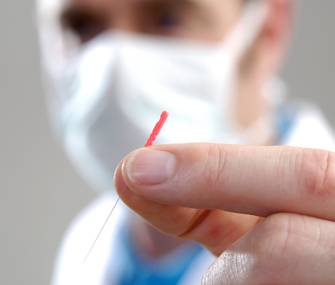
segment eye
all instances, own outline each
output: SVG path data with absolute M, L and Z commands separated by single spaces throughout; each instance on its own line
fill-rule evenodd
M 160 5 L 156 4 L 149 7 L 142 8 L 142 10 L 138 13 L 139 17 L 139 22 L 143 32 L 156 35 L 169 36 L 175 36 L 183 27 L 185 19 L 185 15 L 180 7 L 175 7 L 172 5 Z
M 176 12 L 171 10 L 165 10 L 167 11 L 162 11 L 158 13 L 154 19 L 153 23 L 157 29 L 160 29 L 168 31 L 177 27 L 181 24 L 181 15 L 178 15 L 180 14 Z
M 61 18 L 61 22 L 64 29 L 65 30 L 69 31 L 77 37 L 80 41 L 83 44 L 91 40 L 106 30 L 106 26 L 103 20 L 96 15 L 90 13 L 86 11 L 67 11 Z

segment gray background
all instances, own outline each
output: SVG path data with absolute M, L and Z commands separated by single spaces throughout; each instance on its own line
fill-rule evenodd
M 39 77 L 38 49 L 35 25 L 33 18 L 33 0 L 0 0 L 0 34 L 1 38 L 0 53 L 0 92 L 1 96 L 0 113 L 1 119 L 0 178 L 0 284 L 48 284 L 51 276 L 53 259 L 63 232 L 70 221 L 77 212 L 94 197 L 94 193 L 86 186 L 72 169 L 60 148 L 54 141 L 47 122 L 43 94 Z M 335 115 L 333 111 L 335 100 L 333 94 L 335 87 L 334 69 L 335 33 L 335 0 L 314 1 L 310 0 L 302 0 L 293 48 L 283 75 L 293 95 L 302 96 L 317 101 L 333 125 L 335 125 Z

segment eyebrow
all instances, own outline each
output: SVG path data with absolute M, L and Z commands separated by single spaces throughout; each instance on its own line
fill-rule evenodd
M 137 7 L 143 9 L 150 8 L 148 9 L 163 7 L 170 8 L 168 7 L 174 8 L 172 7 L 177 8 L 177 7 L 182 9 L 193 10 L 197 12 L 198 13 L 202 13 L 203 11 L 203 5 L 196 0 L 142 0 L 144 1 L 140 0 L 135 3 L 139 6 Z M 124 0 L 119 0 L 122 1 Z
M 200 4 L 196 2 L 198 1 L 192 0 L 146 0 L 142 2 L 146 4 L 157 4 L 157 5 L 162 3 L 163 4 L 181 5 L 193 7 L 198 7 L 199 5 Z
M 77 5 L 79 4 L 70 3 L 63 8 L 60 14 L 59 19 L 62 26 L 68 26 L 73 18 L 74 17 L 88 14 L 93 16 L 98 13 L 92 9 L 88 7 Z M 183 6 L 187 8 L 193 8 L 191 9 L 201 10 L 201 5 L 194 0 L 140 0 L 135 4 L 145 6 L 158 5 L 162 4 L 172 6 Z M 124 0 L 119 0 L 122 1 Z

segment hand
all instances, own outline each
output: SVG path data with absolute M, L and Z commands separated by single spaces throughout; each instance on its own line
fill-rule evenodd
M 177 237 L 197 241 L 220 258 L 210 267 L 203 280 L 203 284 L 252 284 L 256 283 L 295 284 L 335 284 L 335 155 L 327 151 L 287 147 L 258 147 L 232 146 L 216 144 L 181 144 L 179 145 L 164 145 L 138 150 L 127 156 L 119 165 L 115 174 L 115 185 L 119 195 L 126 186 L 121 198 L 131 208 L 159 230 Z

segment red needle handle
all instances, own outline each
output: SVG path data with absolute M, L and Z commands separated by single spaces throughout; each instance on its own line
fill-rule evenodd
M 147 147 L 152 146 L 162 128 L 168 117 L 168 112 L 164 111 L 163 111 L 160 117 L 160 119 L 156 124 L 144 147 Z

